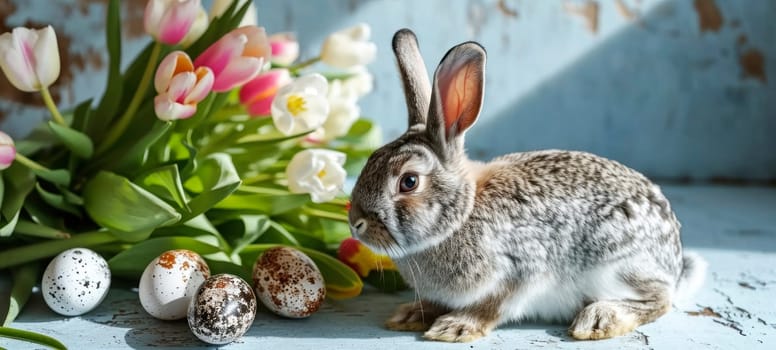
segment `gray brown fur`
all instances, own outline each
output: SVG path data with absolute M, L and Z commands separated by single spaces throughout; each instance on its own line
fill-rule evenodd
M 426 86 L 426 76 L 405 77 L 421 70 L 402 66 L 422 64 L 416 41 L 408 30 L 398 31 L 394 45 L 409 102 L 417 107 L 411 107 L 407 133 L 373 153 L 353 189 L 350 217 L 354 236 L 377 251 L 389 254 L 422 300 L 416 307 L 404 305 L 386 325 L 397 330 L 418 329 L 417 325 L 401 324 L 403 320 L 414 320 L 423 303 L 439 306 L 434 309 L 450 311 L 438 317 L 424 336 L 430 339 L 448 341 L 469 341 L 485 335 L 500 323 L 525 319 L 573 322 L 569 333 L 577 339 L 598 339 L 621 335 L 667 312 L 680 284 L 689 291 L 701 281 L 705 264 L 699 257 L 683 256 L 679 222 L 659 188 L 639 173 L 619 163 L 584 152 L 554 150 L 509 154 L 483 164 L 467 159 L 463 146 L 465 129 L 474 121 L 446 128 L 441 113 L 439 70 L 466 64 L 482 67 L 480 84 L 484 83 L 485 52 L 473 42 L 454 47 L 443 59 L 435 77 L 428 115 L 424 122 L 412 113 L 424 105 L 415 102 L 413 86 Z M 421 184 L 416 193 L 398 193 L 397 181 L 406 171 L 420 174 Z M 477 105 L 463 112 L 479 114 Z

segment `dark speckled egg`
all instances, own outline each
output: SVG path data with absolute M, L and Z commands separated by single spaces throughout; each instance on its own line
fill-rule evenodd
M 228 274 L 219 274 L 208 278 L 199 288 L 189 304 L 187 316 L 189 326 L 194 335 L 202 341 L 212 344 L 227 344 L 241 337 L 252 325 L 256 311 L 256 299 L 250 285 L 239 277 Z

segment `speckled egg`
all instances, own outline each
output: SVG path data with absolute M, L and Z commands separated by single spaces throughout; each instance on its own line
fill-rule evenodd
M 256 300 L 250 285 L 239 277 L 228 274 L 218 274 L 207 279 L 199 288 L 190 302 L 187 317 L 189 326 L 194 335 L 202 341 L 212 344 L 227 344 L 239 338 L 249 329 L 253 322 L 256 310 Z
M 85 248 L 74 248 L 62 252 L 52 259 L 44 272 L 41 284 L 41 291 L 45 301 L 51 310 L 66 316 L 77 316 L 91 311 L 101 303 L 107 294 L 110 286 L 111 278 L 111 273 L 107 263 L 100 255 L 93 251 Z
M 303 253 L 295 249 L 287 247 L 275 247 L 264 252 L 256 262 L 253 269 L 254 288 L 259 299 L 268 309 L 279 315 L 292 318 L 302 318 L 310 316 L 318 310 L 324 301 L 326 291 L 323 278 L 320 271 L 312 260 Z
M 210 271 L 206 263 L 201 256 L 192 251 L 181 249 L 165 252 L 150 262 L 141 276 L 138 289 L 138 294 L 142 307 L 153 317 L 164 320 L 174 320 L 186 317 L 190 300 L 200 286 L 210 275 Z

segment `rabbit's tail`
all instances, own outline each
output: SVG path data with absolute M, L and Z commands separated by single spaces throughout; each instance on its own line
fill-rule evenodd
M 708 265 L 705 259 L 695 252 L 689 252 L 685 251 L 683 258 L 683 267 L 676 287 L 675 296 L 675 302 L 681 303 L 686 302 L 700 289 L 704 282 Z

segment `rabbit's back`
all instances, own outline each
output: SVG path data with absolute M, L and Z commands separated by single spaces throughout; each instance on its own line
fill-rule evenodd
M 471 218 L 471 229 L 485 224 L 483 232 L 496 242 L 493 247 L 499 247 L 514 260 L 514 267 L 521 273 L 537 272 L 543 269 L 560 273 L 572 273 L 604 263 L 648 252 L 655 257 L 655 263 L 667 273 L 678 276 L 681 266 L 681 245 L 679 237 L 679 224 L 668 202 L 658 187 L 641 174 L 617 162 L 583 152 L 549 150 L 505 155 L 483 166 L 477 177 L 476 203 Z

